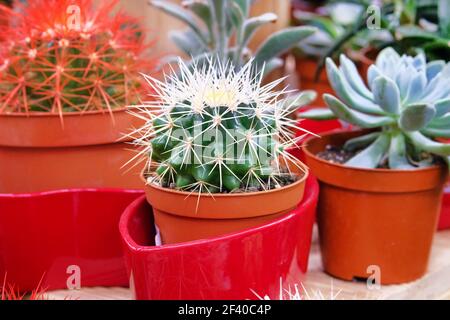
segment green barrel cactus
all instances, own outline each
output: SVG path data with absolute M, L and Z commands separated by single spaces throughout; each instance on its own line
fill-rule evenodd
M 438 142 L 435 138 L 450 138 L 450 64 L 443 61 L 435 61 L 427 63 L 424 55 L 420 54 L 414 57 L 405 55 L 401 56 L 391 48 L 385 48 L 378 56 L 375 63 L 368 68 L 367 86 L 358 73 L 354 64 L 342 54 L 340 58 L 340 68 L 330 59 L 327 60 L 327 70 L 328 78 L 338 97 L 327 94 L 323 96 L 330 110 L 314 110 L 299 114 L 304 118 L 319 119 L 338 118 L 360 128 L 379 129 L 366 135 L 347 141 L 344 148 L 350 151 L 362 150 L 349 160 L 345 165 L 367 168 L 378 168 L 386 159 L 390 169 L 410 169 L 431 165 L 432 159 L 431 154 L 440 157 L 450 163 L 450 144 Z
M 284 98 L 287 90 L 276 91 L 272 90 L 284 79 L 280 79 L 265 85 L 261 85 L 263 69 L 255 74 L 251 60 L 237 72 L 231 63 L 223 65 L 217 60 L 208 60 L 208 67 L 204 66 L 191 68 L 180 59 L 178 68 L 182 75 L 172 74 L 167 76 L 164 82 L 145 75 L 145 77 L 155 93 L 155 100 L 135 113 L 137 117 L 146 118 L 146 124 L 131 134 L 135 139 L 135 144 L 142 148 L 141 154 L 148 158 L 148 165 L 145 173 L 148 183 L 155 183 L 163 187 L 195 192 L 205 193 L 258 191 L 278 188 L 295 181 L 297 174 L 293 174 L 295 167 L 302 168 L 299 161 L 288 152 L 289 148 L 296 147 L 301 137 L 296 137 L 295 133 L 302 129 L 291 115 L 300 106 L 309 103 L 316 95 L 312 92 L 304 92 Z
M 255 33 L 260 27 L 277 20 L 277 16 L 273 13 L 267 13 L 254 17 L 250 17 L 250 10 L 253 0 L 184 0 L 180 6 L 169 1 L 151 0 L 150 4 L 181 21 L 189 27 L 186 31 L 174 31 L 169 35 L 176 45 L 192 59 L 191 63 L 200 64 L 210 61 L 212 57 L 218 57 L 224 65 L 227 60 L 232 61 L 234 66 L 239 69 L 251 59 L 256 67 L 260 68 L 265 65 L 265 74 L 269 73 L 276 68 L 281 66 L 283 61 L 278 57 L 295 46 L 302 40 L 317 31 L 314 27 L 292 27 L 276 32 L 264 41 L 254 53 L 249 49 L 248 45 Z

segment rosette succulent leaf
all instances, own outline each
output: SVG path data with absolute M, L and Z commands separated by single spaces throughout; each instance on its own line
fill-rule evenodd
M 174 31 L 169 35 L 173 41 L 184 53 L 192 58 L 191 64 L 194 63 L 198 65 L 210 61 L 212 57 L 220 59 L 223 64 L 229 60 L 233 61 L 233 66 L 239 69 L 253 58 L 253 63 L 259 70 L 264 64 L 266 75 L 276 68 L 281 66 L 283 62 L 279 57 L 316 31 L 315 27 L 292 27 L 281 30 L 273 34 L 260 45 L 254 53 L 248 48 L 248 44 L 259 28 L 276 21 L 278 17 L 273 13 L 265 13 L 259 16 L 251 17 L 250 11 L 253 0 L 188 0 L 182 1 L 182 6 L 167 1 L 151 0 L 150 4 L 184 23 L 189 27 L 187 31 Z
M 360 151 L 345 164 L 357 167 L 376 168 L 386 164 L 392 169 L 410 169 L 430 165 L 433 159 L 430 155 L 435 155 L 448 161 L 450 154 L 450 144 L 438 142 L 435 138 L 450 138 L 450 64 L 443 61 L 435 61 L 427 63 L 424 55 L 420 54 L 414 57 L 405 55 L 401 56 L 391 48 L 385 48 L 378 56 L 375 63 L 369 67 L 367 75 L 367 85 L 359 75 L 355 66 L 346 56 L 341 55 L 339 68 L 331 59 L 327 60 L 327 72 L 329 80 L 338 97 L 327 94 L 323 96 L 330 110 L 312 111 L 301 113 L 299 117 L 315 119 L 337 118 L 361 128 L 378 130 L 367 135 L 347 141 L 344 148 L 351 151 Z
M 155 183 L 163 187 L 174 188 L 191 192 L 202 192 L 215 193 L 219 192 L 256 191 L 272 189 L 294 182 L 298 174 L 294 173 L 296 167 L 303 169 L 298 160 L 287 151 L 291 148 L 298 146 L 301 137 L 296 137 L 295 132 L 302 130 L 295 119 L 290 116 L 301 105 L 309 103 L 316 95 L 310 92 L 301 93 L 293 97 L 283 98 L 289 90 L 273 91 L 283 78 L 265 85 L 261 84 L 264 71 L 255 72 L 251 61 L 237 71 L 231 63 L 223 64 L 218 60 L 210 60 L 207 65 L 190 67 L 180 59 L 178 67 L 182 76 L 173 73 L 166 76 L 164 82 L 145 75 L 149 84 L 156 93 L 152 102 L 136 111 L 136 116 L 146 119 L 146 124 L 130 134 L 135 138 L 135 144 L 142 148 L 140 155 L 147 157 L 148 165 L 145 174 L 148 183 Z

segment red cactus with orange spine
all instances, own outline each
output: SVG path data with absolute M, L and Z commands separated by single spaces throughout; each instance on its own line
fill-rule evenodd
M 151 44 L 145 42 L 145 36 L 137 20 L 120 11 L 110 14 L 116 8 L 118 0 L 102 1 L 98 7 L 93 6 L 93 0 L 34 0 L 24 4 L 17 2 L 14 10 L 5 6 L 0 6 L 0 16 L 7 17 L 8 23 L 0 27 L 0 38 L 5 39 L 0 44 L 0 113 L 14 113 L 47 112 L 63 114 L 65 112 L 79 112 L 120 108 L 130 104 L 137 103 L 142 91 L 141 81 L 137 71 L 150 72 L 154 67 L 154 60 L 145 59 Z

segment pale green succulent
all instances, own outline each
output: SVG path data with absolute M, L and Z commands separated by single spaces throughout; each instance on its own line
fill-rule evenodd
M 367 78 L 368 87 L 358 73 L 354 64 L 342 54 L 340 58 L 340 68 L 330 59 L 327 60 L 327 70 L 328 78 L 339 99 L 329 94 L 323 96 L 330 110 L 315 110 L 300 114 L 303 118 L 324 119 L 336 117 L 360 128 L 379 129 L 366 135 L 347 141 L 344 148 L 351 151 L 364 149 L 347 162 L 345 165 L 368 168 L 376 168 L 386 161 L 391 169 L 410 169 L 430 165 L 430 155 L 438 156 L 449 162 L 450 158 L 450 144 L 437 142 L 433 138 L 450 138 L 450 64 L 443 61 L 435 61 L 427 63 L 423 53 L 413 57 L 405 55 L 401 56 L 391 48 L 385 48 L 378 56 L 375 64 L 369 67 Z
M 185 23 L 189 28 L 185 31 L 172 31 L 170 37 L 179 48 L 190 57 L 197 66 L 207 62 L 213 57 L 218 57 L 223 64 L 230 60 L 237 70 L 253 58 L 253 64 L 261 69 L 265 63 L 265 75 L 281 66 L 283 62 L 279 57 L 297 44 L 303 39 L 314 33 L 316 29 L 312 27 L 293 27 L 284 29 L 273 34 L 261 44 L 254 54 L 248 47 L 249 42 L 260 27 L 276 21 L 278 17 L 273 13 L 266 13 L 256 17 L 250 17 L 250 10 L 253 0 L 187 0 L 182 2 L 182 6 L 167 1 L 153 0 L 149 4 L 155 7 Z

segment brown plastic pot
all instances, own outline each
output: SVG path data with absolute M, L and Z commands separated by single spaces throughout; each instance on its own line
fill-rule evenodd
M 112 114 L 105 112 L 66 113 L 62 119 L 56 114 L 41 113 L 19 114 L 0 114 L 0 193 L 27 193 L 70 188 L 142 188 L 140 177 L 141 168 L 137 167 L 126 173 L 121 167 L 135 155 L 130 146 L 122 137 L 134 127 L 138 126 L 141 120 L 127 113 L 125 109 L 112 111 Z
M 204 239 L 246 229 L 252 227 L 260 225 L 273 220 L 293 210 L 303 198 L 306 180 L 308 176 L 308 169 L 304 166 L 305 174 L 296 182 L 283 188 L 259 192 L 232 194 L 193 194 L 160 187 L 153 184 L 147 184 L 145 189 L 147 200 L 152 206 L 156 225 L 160 231 L 162 242 L 168 244 Z
M 306 161 L 311 171 L 320 181 L 320 192 L 318 210 L 318 221 L 323 265 L 326 272 L 341 279 L 350 280 L 357 278 L 380 277 L 381 284 L 394 284 L 412 281 L 421 277 L 426 271 L 434 233 L 436 229 L 443 189 L 447 176 L 446 166 L 436 166 L 424 169 L 410 170 L 368 169 L 354 168 L 332 163 L 317 157 L 317 153 L 323 151 L 327 145 L 341 145 L 348 139 L 361 135 L 362 131 L 324 134 L 321 138 L 313 138 L 305 142 Z M 372 273 L 378 269 L 380 273 Z

